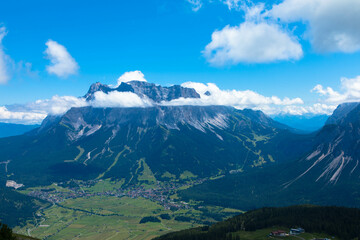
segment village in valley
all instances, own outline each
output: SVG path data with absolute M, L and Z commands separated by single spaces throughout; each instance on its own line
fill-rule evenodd
M 197 179 L 162 182 L 158 181 L 154 182 L 143 181 L 132 184 L 126 184 L 124 180 L 117 181 L 109 179 L 97 179 L 88 181 L 76 180 L 54 183 L 48 186 L 28 187 L 19 187 L 17 191 L 42 201 L 43 206 L 39 209 L 31 220 L 27 221 L 26 225 L 16 229 L 19 233 L 31 236 L 38 236 L 46 238 L 66 236 L 70 233 L 77 237 L 78 231 L 77 225 L 85 226 L 82 234 L 96 230 L 99 235 L 107 233 L 119 234 L 119 225 L 127 227 L 122 229 L 124 236 L 135 237 L 146 235 L 151 235 L 194 227 L 212 224 L 219 220 L 226 219 L 242 212 L 241 210 L 206 205 L 195 201 L 186 202 L 179 198 L 177 194 L 180 190 L 202 183 L 210 179 Z M 98 229 L 104 221 L 111 223 L 111 227 Z M 146 231 L 139 230 L 138 224 L 145 224 Z
M 108 217 L 113 216 L 122 217 L 123 215 L 119 213 L 104 213 L 90 209 L 83 209 L 69 204 L 69 201 L 77 201 L 83 199 L 109 199 L 107 198 L 121 199 L 125 198 L 132 199 L 145 199 L 161 206 L 164 211 L 192 211 L 195 209 L 203 209 L 205 206 L 200 203 L 195 204 L 182 201 L 177 196 L 178 191 L 204 182 L 210 180 L 205 178 L 188 181 L 176 181 L 162 182 L 158 181 L 149 185 L 145 183 L 139 184 L 126 185 L 123 181 L 113 181 L 109 179 L 98 179 L 85 181 L 81 180 L 72 180 L 65 182 L 54 183 L 50 186 L 27 188 L 14 182 L 8 182 L 7 187 L 14 188 L 32 197 L 43 200 L 65 210 L 69 210 L 81 212 L 90 216 Z M 273 239 L 330 240 L 329 238 L 316 238 L 307 236 L 304 229 L 300 227 L 285 230 L 283 229 L 271 230 L 266 237 L 266 231 L 263 236 L 269 239 Z M 47 218 L 41 210 L 36 217 L 42 220 L 34 225 L 41 228 L 51 227 L 42 223 Z
M 92 188 L 97 185 L 101 185 L 103 181 L 107 182 L 109 180 L 90 180 L 88 181 L 72 180 L 68 183 L 60 183 L 58 184 L 54 183 L 51 187 L 30 189 L 27 193 L 30 196 L 44 200 L 54 204 L 60 204 L 68 199 L 87 198 L 97 196 L 101 196 L 105 197 L 109 196 L 121 198 L 122 197 L 128 197 L 133 199 L 140 198 L 148 199 L 161 205 L 167 210 L 189 209 L 189 205 L 183 201 L 179 201 L 174 197 L 179 189 L 183 189 L 191 186 L 195 184 L 199 184 L 207 180 L 205 179 L 199 179 L 194 181 L 182 183 L 174 182 L 158 182 L 153 188 L 148 188 L 143 185 L 136 185 L 123 188 L 114 186 L 111 190 L 104 187 L 94 191 Z

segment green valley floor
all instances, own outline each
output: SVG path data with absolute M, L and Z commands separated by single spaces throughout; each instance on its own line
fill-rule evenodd
M 52 240 L 61 239 L 150 239 L 171 232 L 190 228 L 219 221 L 242 212 L 235 209 L 229 209 L 213 206 L 203 206 L 199 203 L 193 202 L 186 203 L 177 199 L 177 190 L 185 188 L 194 184 L 194 182 L 160 184 L 149 186 L 140 185 L 127 188 L 123 186 L 123 181 L 112 181 L 108 179 L 88 182 L 76 181 L 48 186 L 29 188 L 19 192 L 51 202 L 48 206 L 42 208 L 37 212 L 32 220 L 27 221 L 26 225 L 15 227 L 14 232 L 38 238 Z M 152 221 L 140 224 L 141 219 L 154 216 L 156 221 Z

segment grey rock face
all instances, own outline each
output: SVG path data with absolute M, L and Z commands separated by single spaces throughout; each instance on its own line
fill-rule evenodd
M 154 102 L 159 103 L 162 101 L 169 101 L 180 98 L 200 98 L 200 96 L 194 89 L 190 88 L 185 88 L 179 85 L 176 85 L 168 87 L 164 87 L 150 83 L 139 81 L 132 81 L 127 83 L 123 82 L 116 88 L 112 88 L 106 85 L 100 83 L 96 83 L 91 86 L 88 92 L 84 97 L 89 101 L 94 99 L 94 92 L 101 91 L 105 93 L 108 93 L 112 91 L 127 92 L 132 92 L 136 94 L 141 97 L 147 97 L 154 101 Z
M 228 107 L 220 106 L 154 106 L 156 107 L 138 108 L 94 108 L 90 107 L 78 108 L 73 108 L 66 113 L 58 123 L 71 127 L 71 131 L 67 131 L 72 134 L 68 136 L 69 140 L 77 140 L 82 137 L 91 135 L 102 128 L 110 129 L 130 124 L 136 126 L 147 128 L 159 125 L 166 127 L 168 129 L 179 129 L 179 124 L 186 124 L 195 128 L 203 132 L 207 129 L 211 129 L 213 127 L 224 129 L 228 126 L 227 121 L 229 115 L 233 113 L 234 109 Z
M 350 103 L 344 103 L 339 105 L 334 112 L 329 118 L 326 123 L 327 124 L 337 124 L 337 123 L 345 118 L 347 114 L 348 114 L 357 107 L 360 103 L 356 102 L 352 102 Z
M 355 183 L 358 181 L 360 173 L 360 167 L 359 163 L 360 157 L 360 103 L 347 103 L 340 105 L 329 119 L 327 123 L 317 135 L 316 137 L 318 144 L 306 157 L 302 162 L 302 165 L 307 167 L 294 181 L 307 177 L 311 179 L 315 182 L 323 182 L 326 184 L 335 184 L 339 182 L 344 182 L 353 179 Z

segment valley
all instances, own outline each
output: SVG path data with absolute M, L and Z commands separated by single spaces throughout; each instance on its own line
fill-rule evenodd
M 40 209 L 34 215 L 33 220 L 28 220 L 24 226 L 14 228 L 15 232 L 43 239 L 151 239 L 166 233 L 212 223 L 240 213 L 240 210 L 211 206 L 206 206 L 198 202 L 193 202 L 186 203 L 177 198 L 178 190 L 187 188 L 197 184 L 201 184 L 205 179 L 182 183 L 172 182 L 158 183 L 150 187 L 141 185 L 123 188 L 124 181 L 112 181 L 108 179 L 103 180 L 81 181 L 72 180 L 67 183 L 52 184 L 48 186 L 29 188 L 19 192 L 49 202 L 48 206 Z M 156 217 L 160 222 L 138 223 L 145 217 Z

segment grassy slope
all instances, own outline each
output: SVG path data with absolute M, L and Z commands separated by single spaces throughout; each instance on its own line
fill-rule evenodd
M 12 235 L 16 237 L 16 240 L 40 240 L 37 238 L 35 238 L 19 234 L 14 234 Z

